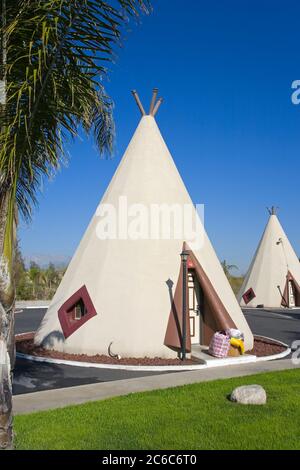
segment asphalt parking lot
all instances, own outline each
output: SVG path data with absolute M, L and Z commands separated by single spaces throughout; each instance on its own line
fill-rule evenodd
M 272 310 L 248 309 L 250 310 L 243 310 L 247 320 L 254 334 L 266 336 L 275 339 L 279 340 L 291 346 L 294 341 L 300 340 L 300 309 L 290 310 L 284 309 Z

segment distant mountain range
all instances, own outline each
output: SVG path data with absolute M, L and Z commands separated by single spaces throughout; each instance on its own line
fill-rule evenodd
M 32 261 L 33 262 L 34 262 L 42 268 L 46 268 L 51 262 L 56 268 L 63 268 L 67 267 L 71 259 L 71 256 L 62 255 L 48 254 L 29 254 L 23 256 L 25 263 L 26 267 L 28 267 Z

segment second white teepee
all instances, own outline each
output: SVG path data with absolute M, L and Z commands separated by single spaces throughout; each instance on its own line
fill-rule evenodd
M 238 299 L 242 307 L 255 307 L 262 306 L 270 308 L 278 308 L 282 307 L 291 308 L 300 306 L 300 262 L 287 237 L 277 217 L 274 206 L 270 212 L 270 217 L 241 289 L 238 295 Z

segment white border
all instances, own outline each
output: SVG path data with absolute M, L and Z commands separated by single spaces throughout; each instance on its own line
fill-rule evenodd
M 224 366 L 235 365 L 247 363 L 254 363 L 257 361 L 257 357 L 253 355 L 247 355 L 236 358 L 231 358 L 217 359 L 205 364 L 193 365 L 171 366 L 161 366 L 129 365 L 123 365 L 94 363 L 77 361 L 70 361 L 61 359 L 45 358 L 46 357 L 33 356 L 21 353 L 16 353 L 17 357 L 19 358 L 36 362 L 65 365 L 78 367 L 102 369 L 121 370 L 131 371 L 150 372 L 180 372 L 206 369 L 210 368 Z
M 285 358 L 286 357 L 292 353 L 292 351 L 290 347 L 285 343 L 281 341 L 277 340 L 275 340 L 272 338 L 261 335 L 255 335 L 254 338 L 260 338 L 270 340 L 283 346 L 286 347 L 286 351 L 284 351 L 275 355 L 259 357 L 258 356 L 256 362 L 268 361 Z
M 177 372 L 192 371 L 232 365 L 244 364 L 281 359 L 291 354 L 291 350 L 288 345 L 278 340 L 260 335 L 255 335 L 256 337 L 273 341 L 287 348 L 286 351 L 275 355 L 260 357 L 252 355 L 247 355 L 236 358 L 231 358 L 217 359 L 205 364 L 180 366 L 161 366 L 127 365 L 105 364 L 57 359 L 34 356 L 21 353 L 16 354 L 17 358 L 28 360 L 35 362 L 54 364 L 58 364 L 78 367 L 103 369 L 132 371 L 143 372 Z M 31 334 L 29 333 L 18 334 L 16 337 L 21 336 L 24 334 Z
M 17 304 L 16 309 L 18 312 L 19 310 L 19 313 L 23 312 L 23 311 L 28 309 L 32 310 L 37 309 L 43 309 L 48 310 L 49 306 L 50 305 L 44 305 L 38 306 L 40 305 L 26 306 L 18 306 Z

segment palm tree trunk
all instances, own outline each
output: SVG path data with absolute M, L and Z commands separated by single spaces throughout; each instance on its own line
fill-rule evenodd
M 1 195 L 0 204 L 0 449 L 9 449 L 13 447 L 12 412 L 12 370 L 14 366 L 15 356 L 14 327 L 14 306 L 15 294 L 13 268 L 13 246 L 15 242 L 15 224 L 13 222 L 12 233 L 7 236 L 8 219 L 9 195 Z M 12 248 L 10 252 L 10 256 L 7 256 L 7 240 L 9 237 L 12 241 Z
M 0 449 L 11 449 L 13 446 L 13 429 L 12 406 L 12 380 L 10 356 L 8 352 L 9 346 L 7 338 L 10 330 L 10 324 L 9 317 L 0 303 Z
M 0 449 L 11 449 L 13 445 L 12 392 L 12 370 L 14 366 L 15 358 L 14 323 L 14 308 L 15 294 L 13 268 L 13 256 L 16 238 L 16 227 L 15 220 L 9 219 L 9 208 L 10 194 L 2 187 L 0 190 Z M 4 32 L 1 38 L 2 53 L 0 84 L 0 102 L 2 106 L 6 106 L 6 37 Z M 1 0 L 1 20 L 2 26 L 6 26 L 6 0 Z

